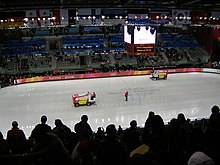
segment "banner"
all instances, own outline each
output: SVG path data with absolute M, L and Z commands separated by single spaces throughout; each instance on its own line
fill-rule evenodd
M 43 10 L 39 10 L 39 17 L 50 17 L 50 10 L 44 9 Z
M 60 24 L 63 25 L 68 25 L 69 21 L 69 16 L 68 9 L 60 9 L 60 22 L 61 20 Z
M 50 10 L 44 9 L 42 10 L 27 10 L 26 13 L 26 18 L 28 19 L 27 22 L 27 26 L 30 27 L 34 27 L 45 26 L 50 25 L 50 20 L 49 22 L 50 14 Z
M 91 10 L 92 9 L 86 8 L 79 8 L 78 11 L 78 16 L 91 16 L 92 15 Z
M 190 10 L 172 10 L 172 20 L 173 24 L 189 24 L 191 23 L 190 18 L 191 20 L 191 14 Z
M 154 12 L 150 12 L 149 16 L 150 18 L 150 23 L 160 24 L 164 24 L 169 23 L 170 16 L 170 12 L 168 11 L 164 11 L 158 12 L 160 11 L 156 11 Z
M 37 19 L 32 18 L 34 19 L 29 19 L 27 23 L 27 24 L 29 28 L 33 28 L 38 27 L 39 23 L 38 23 Z
M 115 24 L 113 25 L 124 24 L 125 23 L 125 19 L 104 19 L 100 20 L 105 24 L 108 25 L 109 24 L 110 25 Z
M 134 19 L 138 20 L 143 19 L 147 19 L 148 18 L 148 14 L 128 14 L 128 19 Z
M 53 10 L 52 13 L 52 18 L 54 18 L 53 23 L 56 25 L 60 25 L 60 21 L 61 23 L 60 18 L 60 11 L 58 8 L 57 10 Z
M 94 22 L 90 19 L 79 19 L 79 25 L 92 25 L 93 23 Z
M 216 19 L 219 20 L 220 20 L 220 11 L 212 11 L 211 13 L 211 17 Z
M 29 17 L 33 18 L 37 17 L 37 14 L 36 10 L 26 10 L 26 18 L 31 18 Z
M 195 10 L 191 12 L 192 18 L 192 24 L 199 24 L 199 25 L 203 24 L 207 24 L 209 20 L 209 15 L 210 15 L 208 11 L 200 10 Z
M 99 14 L 104 15 L 108 15 L 106 16 L 111 15 L 116 15 L 121 16 L 119 15 L 124 15 L 128 12 L 127 11 L 126 9 L 122 9 L 118 8 L 119 9 L 113 8 L 115 9 L 111 8 L 103 8 L 102 10 L 101 8 L 101 13 Z
M 101 15 L 101 9 L 99 8 L 81 8 L 79 9 L 78 10 L 78 16 L 96 16 Z
M 119 72 L 112 72 L 98 73 L 80 74 L 65 75 L 55 76 L 36 77 L 20 79 L 17 79 L 17 83 L 19 84 L 35 82 L 51 81 L 64 80 L 84 79 L 95 78 L 113 77 L 122 76 L 130 76 L 145 75 L 150 75 L 152 70 L 143 70 L 141 71 L 122 71 L 118 73 Z M 175 69 L 164 69 L 158 70 L 159 72 L 166 73 L 178 73 L 195 72 L 212 72 L 212 71 L 207 70 L 204 68 L 177 68 Z M 214 73 L 220 73 L 216 71 L 214 71 L 213 72 Z
M 46 19 L 42 19 L 40 22 L 40 23 L 42 27 L 49 26 L 51 24 L 50 21 L 51 20 Z
M 148 19 L 148 14 L 128 14 L 128 20 L 127 18 L 128 24 L 147 24 L 149 22 Z
M 0 23 L 0 28 L 7 28 L 5 29 L 9 28 L 22 27 L 24 24 L 24 22 L 22 21 L 18 22 L 6 22 Z
M 212 11 L 211 14 L 210 20 L 210 24 L 214 24 L 215 25 L 220 24 L 220 11 Z

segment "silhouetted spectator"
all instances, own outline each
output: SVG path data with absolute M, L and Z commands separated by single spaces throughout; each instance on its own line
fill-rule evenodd
M 120 124 L 118 127 L 117 133 L 117 137 L 120 141 L 121 140 L 123 135 L 124 131 L 121 126 Z
M 51 128 L 48 124 L 46 124 L 47 120 L 47 116 L 43 115 L 41 118 L 41 124 L 43 125 L 44 123 L 45 126 L 44 127 L 48 129 L 50 132 Z
M 150 127 L 152 118 L 155 114 L 153 111 L 150 111 L 148 115 L 148 117 L 146 121 L 145 122 L 145 128 L 146 128 Z
M 144 144 L 148 145 L 150 147 L 150 151 L 154 153 L 160 157 L 162 162 L 167 163 L 166 161 L 168 161 L 167 158 L 168 148 L 167 135 L 165 131 L 165 126 L 163 120 L 160 115 L 154 115 L 151 120 L 151 123 L 148 129 L 147 130 L 143 130 L 145 131 L 143 136 L 143 140 Z
M 60 138 L 52 132 L 47 132 L 46 130 L 42 129 L 39 127 L 37 127 L 32 135 L 35 140 L 35 145 L 31 150 L 31 151 L 27 156 L 27 161 L 35 165 L 39 165 L 37 164 L 44 165 L 69 165 L 71 164 L 71 160 L 70 155 L 68 151 L 65 147 Z
M 188 135 L 186 131 L 182 128 L 181 128 L 177 119 L 173 118 L 170 122 L 167 129 L 168 136 L 169 150 L 169 156 L 172 160 L 174 162 L 180 165 L 185 165 L 188 159 L 186 154 L 187 150 L 187 143 Z
M 220 116 L 219 107 L 215 105 L 211 108 L 211 114 L 209 120 L 210 125 L 213 129 L 214 128 L 220 129 Z
M 78 139 L 78 141 L 79 141 L 85 137 L 86 136 L 91 137 L 93 133 L 93 132 L 89 124 L 88 123 L 88 116 L 86 115 L 82 115 L 81 120 L 79 123 L 75 124 L 74 129 L 76 133 L 76 135 Z
M 212 113 L 209 119 L 210 124 L 209 125 L 205 130 L 204 132 L 205 138 L 205 153 L 209 156 L 214 160 L 216 164 L 220 164 L 220 154 L 219 150 L 220 146 L 220 140 L 219 142 L 220 136 L 220 114 L 218 113 L 217 112 L 215 108 L 213 109 L 212 107 Z M 214 110 L 214 114 L 213 112 Z
M 162 141 L 167 140 L 162 138 L 165 138 L 164 135 L 165 128 L 163 120 L 160 115 L 154 115 L 152 118 L 150 130 L 148 133 L 149 136 L 145 139 L 143 140 L 147 140 L 147 145 L 149 145 L 151 149 L 152 148 L 157 150 L 159 146 L 159 145 Z M 161 138 L 161 142 L 160 140 Z
M 183 113 L 179 113 L 177 117 L 178 122 L 181 128 L 183 128 L 188 134 L 189 132 L 189 125 L 186 119 L 184 114 Z
M 63 124 L 61 120 L 60 119 L 56 119 L 55 122 L 55 126 L 57 126 L 53 128 L 53 132 L 61 139 L 67 149 L 72 152 L 73 147 L 72 142 L 73 138 L 72 140 L 72 135 L 73 135 L 70 128 Z
M 219 114 L 220 112 L 219 107 L 216 105 L 215 105 L 211 108 L 211 112 L 212 114 L 210 115 L 215 114 Z
M 117 136 L 117 132 L 116 128 L 114 124 L 111 124 L 106 127 L 106 134 L 107 134 L 105 138 L 100 144 L 98 148 L 97 155 L 97 159 L 98 165 L 123 165 L 128 157 L 126 150 L 125 145 L 116 138 Z
M 71 157 L 74 162 L 74 163 L 84 165 L 94 165 L 96 160 L 95 161 L 94 156 L 96 153 L 98 144 L 102 139 L 101 135 L 102 137 L 102 133 L 104 137 L 104 129 L 103 131 L 100 126 L 96 135 L 95 133 L 95 139 L 91 138 L 92 132 L 92 131 L 88 123 L 87 124 L 88 119 L 87 115 L 83 115 L 81 118 L 81 122 L 80 122 L 75 125 L 75 129 L 78 134 L 77 135 L 79 136 L 78 141 L 72 152 L 72 153 Z
M 103 140 L 105 135 L 104 128 L 102 127 L 98 127 L 98 129 L 96 133 L 95 132 L 95 136 L 96 140 L 101 141 Z
M 86 134 L 81 134 L 81 137 L 79 141 L 74 148 L 72 152 L 72 153 L 71 157 L 74 162 L 74 163 L 82 165 L 93 165 L 94 161 L 93 163 L 93 157 L 92 153 L 96 150 L 96 145 L 94 145 L 92 139 Z
M 203 127 L 205 119 L 201 119 L 203 120 L 195 120 L 192 125 L 192 128 L 190 129 L 189 140 L 189 150 L 190 148 L 189 154 L 191 155 L 196 151 L 203 151 L 204 149 L 204 136 Z
M 11 153 L 10 148 L 7 141 L 4 139 L 2 134 L 0 131 L 0 155 L 10 155 Z
M 0 164 L 5 165 L 13 165 L 15 164 L 14 159 L 12 159 L 13 157 L 9 146 L 7 142 L 3 137 L 2 133 L 0 131 Z
M 12 124 L 12 129 L 7 132 L 7 139 L 6 139 L 8 143 L 13 154 L 25 154 L 27 151 L 28 147 L 26 138 L 24 133 L 23 130 L 22 130 L 18 128 L 18 124 L 17 121 L 13 121 Z
M 30 138 L 29 139 L 30 147 L 34 147 L 33 146 L 35 142 L 35 138 L 34 140 L 33 135 L 37 134 L 36 131 L 36 130 L 40 130 L 39 129 L 44 131 L 47 132 L 51 132 L 52 131 L 51 127 L 47 124 L 46 125 L 47 119 L 47 118 L 44 114 L 42 117 L 41 115 L 40 121 L 41 119 L 41 123 L 37 124 L 33 130 L 31 132 Z
M 36 128 L 37 129 L 43 129 L 47 132 L 51 132 L 52 131 L 51 127 L 47 124 L 46 125 L 47 119 L 48 118 L 44 115 L 42 116 L 41 117 L 41 123 L 36 125 L 34 129 L 31 131 L 34 132 Z
M 155 115 L 156 114 L 152 111 L 150 111 L 148 115 L 148 117 L 145 122 L 145 125 L 143 130 L 142 139 L 146 139 L 148 135 L 149 132 L 151 132 L 152 124 L 152 120 Z
M 140 134 L 138 129 L 137 126 L 137 122 L 136 120 L 132 120 L 130 123 L 130 127 L 126 129 L 125 130 L 123 136 L 123 142 L 124 142 L 129 153 L 141 145 L 141 140 L 140 142 L 139 134 Z

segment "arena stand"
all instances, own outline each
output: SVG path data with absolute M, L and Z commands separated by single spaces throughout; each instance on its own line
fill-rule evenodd
M 51 70 L 52 68 L 51 69 L 52 65 L 52 57 L 49 55 L 38 55 L 36 54 L 32 56 L 33 57 L 28 58 L 28 62 L 29 62 L 28 66 L 30 71 L 32 72 L 36 72 L 41 70 L 45 71 L 45 69 L 47 70 Z
M 192 34 L 179 34 L 173 33 L 169 34 L 165 33 L 164 35 L 163 33 L 159 36 L 162 38 L 162 42 L 161 44 L 162 48 L 165 48 L 165 53 L 168 58 L 169 62 L 176 64 L 176 65 L 186 63 L 194 63 L 196 62 L 198 64 L 197 60 L 199 59 L 202 60 L 198 62 L 208 63 L 208 58 L 209 58 L 207 53 L 203 47 L 196 41 L 195 37 L 192 36 Z
M 80 69 L 79 55 L 78 57 L 77 53 L 67 53 L 69 54 L 65 54 L 57 55 L 55 56 L 56 60 L 55 59 L 56 63 L 56 68 L 59 69 Z
M 122 50 L 123 51 L 118 50 L 120 51 L 114 51 L 113 54 L 115 63 L 118 63 L 119 65 L 119 67 L 126 66 L 126 65 L 137 66 L 137 58 L 136 58 L 133 56 L 127 54 Z
M 15 56 L 6 56 L 8 57 L 4 57 L 2 63 L 2 65 L 7 74 L 10 74 L 19 73 L 19 57 Z
M 18 55 L 18 59 L 21 63 L 17 66 L 2 67 L 3 73 L 1 74 L 8 73 L 11 67 L 13 71 L 17 68 L 17 72 L 13 72 L 17 74 L 30 74 L 32 70 L 36 73 L 42 73 L 44 72 L 63 69 L 67 72 L 76 69 L 85 71 L 94 67 L 97 70 L 102 70 L 103 64 L 110 70 L 115 69 L 115 64 L 122 68 L 130 68 L 141 69 L 149 67 L 155 67 L 164 66 L 168 67 L 190 65 L 194 67 L 207 64 L 209 58 L 208 54 L 201 45 L 199 45 L 192 33 L 186 34 L 176 33 L 174 32 L 158 31 L 157 36 L 156 54 L 137 56 L 132 56 L 126 55 L 123 38 L 123 26 L 111 28 L 112 27 L 103 28 L 97 27 L 88 27 L 90 26 L 82 28 L 69 28 L 69 33 L 64 33 L 64 28 L 57 28 L 58 30 L 51 28 L 49 34 L 47 29 L 37 29 L 29 31 L 25 29 L 23 30 L 19 40 L 12 40 L 9 38 L 2 43 L 1 55 L 3 55 L 3 61 L 6 61 L 8 56 L 13 59 L 12 54 Z M 33 37 L 28 33 L 34 33 Z M 49 46 L 55 41 L 55 45 Z M 58 35 L 54 32 L 59 31 Z M 38 71 L 36 67 L 40 68 Z M 51 56 L 47 58 L 46 56 Z
M 95 51 L 89 52 L 88 55 L 88 65 L 89 67 L 98 68 L 105 66 L 106 66 L 107 68 L 110 63 L 110 57 L 109 53 L 105 52 L 107 51 L 101 50 L 97 50 Z
M 166 66 L 168 63 L 166 59 L 167 59 L 167 57 L 164 53 L 163 55 L 163 52 L 157 49 L 155 54 L 141 56 L 137 58 L 138 66 L 147 67 L 153 67 Z

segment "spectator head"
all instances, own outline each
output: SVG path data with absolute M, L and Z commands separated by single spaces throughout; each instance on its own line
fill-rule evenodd
M 179 127 L 178 120 L 176 118 L 172 118 L 169 123 L 169 128 L 176 129 L 180 128 Z
M 212 114 L 216 114 L 219 113 L 219 107 L 216 105 L 214 105 L 211 109 Z
M 47 118 L 44 114 L 41 118 L 41 123 L 44 124 L 47 122 Z
M 13 121 L 12 123 L 12 127 L 15 128 L 19 127 L 18 126 L 18 125 L 17 121 Z
M 116 136 L 117 131 L 115 125 L 113 124 L 111 124 L 106 127 L 107 138 L 110 139 L 114 139 Z
M 81 121 L 86 122 L 88 121 L 88 116 L 87 115 L 83 115 L 81 118 Z
M 180 124 L 183 123 L 187 122 L 186 121 L 185 115 L 183 113 L 179 113 L 177 117 L 178 120 Z
M 153 111 L 150 111 L 148 115 L 149 118 L 153 117 L 155 114 Z
M 130 123 L 130 127 L 132 128 L 136 128 L 137 126 L 137 121 L 136 120 L 132 120 Z
M 55 119 L 55 125 L 58 127 L 63 125 L 62 121 L 59 119 Z
M 104 128 L 102 127 L 98 127 L 98 128 L 97 132 L 102 133 L 104 132 Z
M 156 115 L 152 117 L 152 130 L 162 133 L 164 130 L 164 122 L 161 116 L 160 115 Z

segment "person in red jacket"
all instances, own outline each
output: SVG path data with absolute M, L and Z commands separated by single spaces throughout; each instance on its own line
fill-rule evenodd
M 95 97 L 96 99 L 96 93 L 94 91 L 92 95 L 94 99 Z
M 125 101 L 128 101 L 128 97 L 129 95 L 127 90 L 124 95 L 125 97 Z

